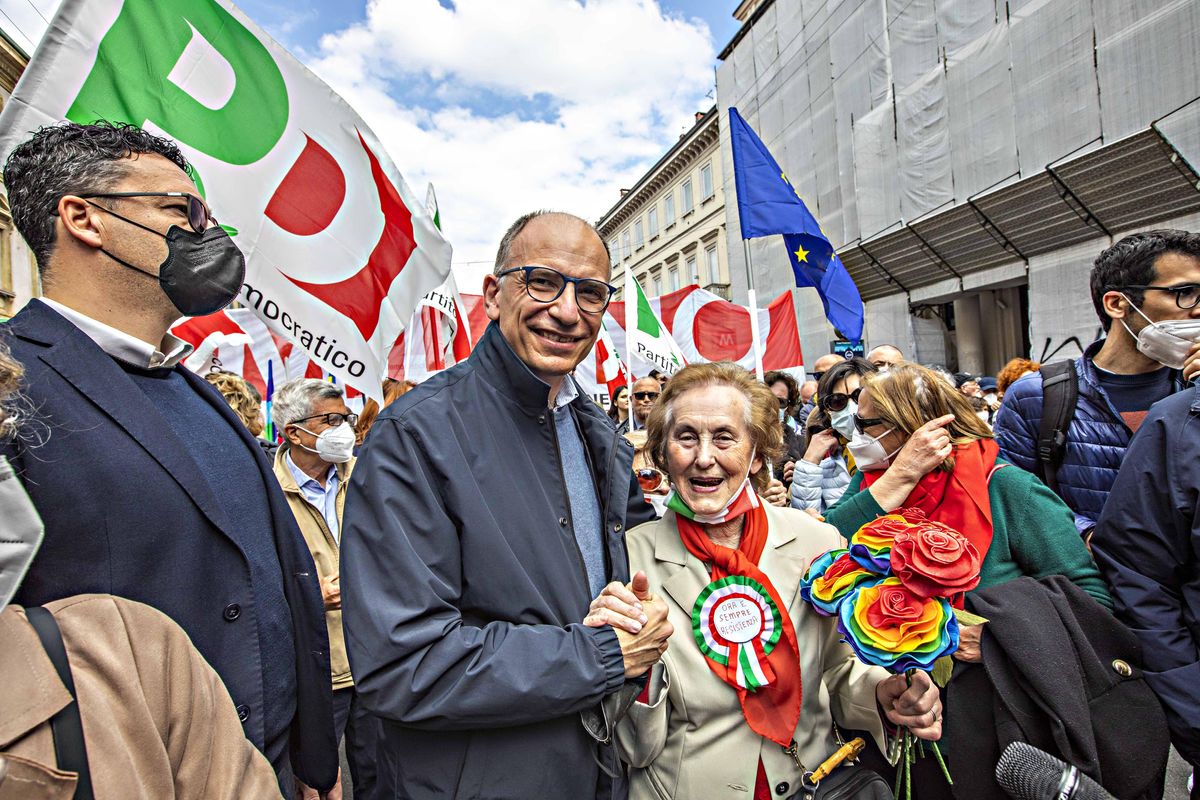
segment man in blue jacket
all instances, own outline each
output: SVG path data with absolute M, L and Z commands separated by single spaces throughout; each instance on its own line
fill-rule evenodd
M 1164 706 L 1174 746 L 1195 770 L 1200 767 L 1200 513 L 1200 389 L 1177 393 L 1153 406 L 1132 442 L 1092 539 L 1093 556 L 1112 590 L 1117 616 L 1137 635 L 1142 645 L 1144 675 Z M 1200 788 L 1193 788 L 1193 798 L 1200 798 Z
M 269 758 L 289 793 L 293 772 L 309 785 L 328 790 L 337 778 L 337 751 L 333 736 L 328 649 L 322 600 L 312 559 L 262 451 L 216 389 L 180 364 L 191 348 L 167 332 L 178 316 L 215 312 L 235 298 L 244 277 L 244 257 L 218 225 L 187 172 L 187 163 L 175 143 L 132 126 L 63 124 L 42 129 L 12 152 L 3 172 L 15 223 L 37 258 L 45 296 L 31 301 L 4 328 L 12 353 L 25 366 L 23 436 L 0 450 L 12 463 L 45 523 L 45 541 L 16 598 L 27 607 L 82 593 L 114 594 L 151 605 L 177 622 L 226 684 L 249 739 Z
M 1073 364 L 1079 392 L 1057 476 L 1058 492 L 1075 514 L 1077 530 L 1086 537 L 1096 525 L 1131 438 L 1154 403 L 1179 390 L 1200 371 L 1200 287 L 1200 235 L 1178 230 L 1154 230 L 1127 236 L 1098 255 L 1090 277 L 1091 298 L 1107 336 L 1091 344 Z M 1017 381 L 1008 390 L 993 425 L 1004 456 L 1028 471 L 1038 473 L 1038 435 L 1044 407 L 1043 378 L 1036 372 Z
M 431 378 L 388 407 L 378 418 L 356 465 L 345 510 L 341 556 L 343 622 L 352 671 L 364 705 L 383 720 L 384 742 L 396 798 L 586 799 L 623 797 L 620 768 L 608 743 L 617 710 L 610 698 L 636 695 L 636 680 L 661 657 L 671 632 L 664 602 L 653 596 L 642 574 L 629 583 L 625 530 L 653 518 L 632 471 L 633 451 L 602 410 L 581 392 L 570 373 L 592 348 L 612 292 L 608 251 L 593 226 L 571 215 L 541 212 L 521 217 L 502 238 L 494 273 L 484 280 L 484 305 L 492 322 L 467 361 Z

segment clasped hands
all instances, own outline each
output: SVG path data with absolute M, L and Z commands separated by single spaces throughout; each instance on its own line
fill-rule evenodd
M 612 626 L 618 638 L 624 659 L 626 678 L 636 678 L 646 673 L 664 654 L 674 628 L 667 618 L 667 605 L 662 599 L 651 593 L 648 579 L 644 571 L 638 571 L 628 585 L 614 582 L 606 586 L 599 596 L 593 600 L 582 624 L 592 627 Z

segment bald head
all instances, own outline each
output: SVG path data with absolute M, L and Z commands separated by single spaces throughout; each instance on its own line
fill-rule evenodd
M 526 265 L 528 248 L 524 240 L 540 233 L 552 232 L 569 237 L 573 248 L 582 251 L 577 254 L 584 257 L 595 256 L 597 251 L 602 252 L 602 261 L 609 265 L 610 256 L 607 244 L 592 224 L 577 216 L 564 212 L 540 210 L 524 214 L 514 222 L 504 234 L 498 249 L 493 274 L 497 274 L 505 268 Z
M 821 357 L 814 363 L 811 371 L 813 375 L 818 375 L 822 374 L 829 369 L 845 360 L 842 355 L 832 353 Z
M 877 347 L 870 351 L 867 355 L 867 360 L 878 369 L 888 369 L 904 360 L 904 354 L 896 347 L 889 344 L 885 344 Z

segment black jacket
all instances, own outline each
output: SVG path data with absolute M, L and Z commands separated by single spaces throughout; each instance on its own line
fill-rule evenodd
M 1131 443 L 1092 540 L 1093 553 L 1116 603 L 1116 614 L 1137 634 L 1145 654 L 1146 678 L 1165 708 L 1175 748 L 1195 767 L 1200 769 L 1200 500 L 1200 388 L 1180 392 L 1154 405 Z
M 384 746 L 396 763 L 397 798 L 556 798 L 579 800 L 615 794 L 595 758 L 612 759 L 584 732 L 579 715 L 625 685 L 622 651 L 612 629 L 583 627 L 591 597 L 585 569 L 575 540 L 552 416 L 547 407 L 548 388 L 515 355 L 493 323 L 466 362 L 436 375 L 385 409 L 372 428 L 352 477 L 344 515 L 341 557 L 343 624 L 357 690 L 367 709 L 384 719 Z M 625 529 L 653 518 L 631 470 L 633 451 L 600 409 L 582 393 L 569 407 L 589 452 L 600 501 L 610 580 L 628 581 Z
M 263 674 L 273 667 L 261 661 L 248 559 L 225 528 L 230 524 L 219 500 L 219 476 L 205 476 L 172 428 L 171 409 L 155 407 L 118 364 L 78 328 L 48 306 L 33 300 L 4 327 L 12 353 L 26 368 L 22 391 L 32 412 L 23 423 L 24 440 L 0 449 L 13 465 L 45 523 L 45 539 L 14 601 L 29 607 L 80 593 L 114 594 L 150 605 L 178 623 L 224 682 L 243 719 L 247 738 L 263 749 Z M 282 570 L 295 638 L 297 703 L 290 735 L 292 768 L 309 786 L 332 787 L 337 773 L 337 746 L 333 736 L 328 649 L 323 603 L 313 561 L 270 467 L 255 440 L 216 390 L 192 371 L 176 367 L 244 440 L 246 451 L 229 457 L 253 459 L 261 472 L 273 527 L 270 531 Z
M 1061 575 L 1039 579 L 1024 577 L 968 594 L 967 607 L 987 619 L 982 640 L 982 664 L 957 664 L 946 694 L 946 746 L 956 797 L 965 800 L 1009 800 L 994 778 L 995 765 L 1004 748 L 1013 741 L 1025 741 L 1077 767 L 1122 800 L 1161 799 L 1168 748 L 1166 723 L 1159 703 L 1141 676 L 1141 649 L 1136 638 L 1090 596 Z

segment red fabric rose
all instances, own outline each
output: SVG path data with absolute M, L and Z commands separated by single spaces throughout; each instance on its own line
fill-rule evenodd
M 902 517 L 911 524 L 918 524 L 927 520 L 928 518 L 925 512 L 921 509 L 917 507 L 908 507 L 899 509 L 892 513 Z
M 890 558 L 893 572 L 907 588 L 922 597 L 949 597 L 976 588 L 980 578 L 981 558 L 976 548 L 962 534 L 938 522 L 925 521 L 899 532 L 895 536 Z

